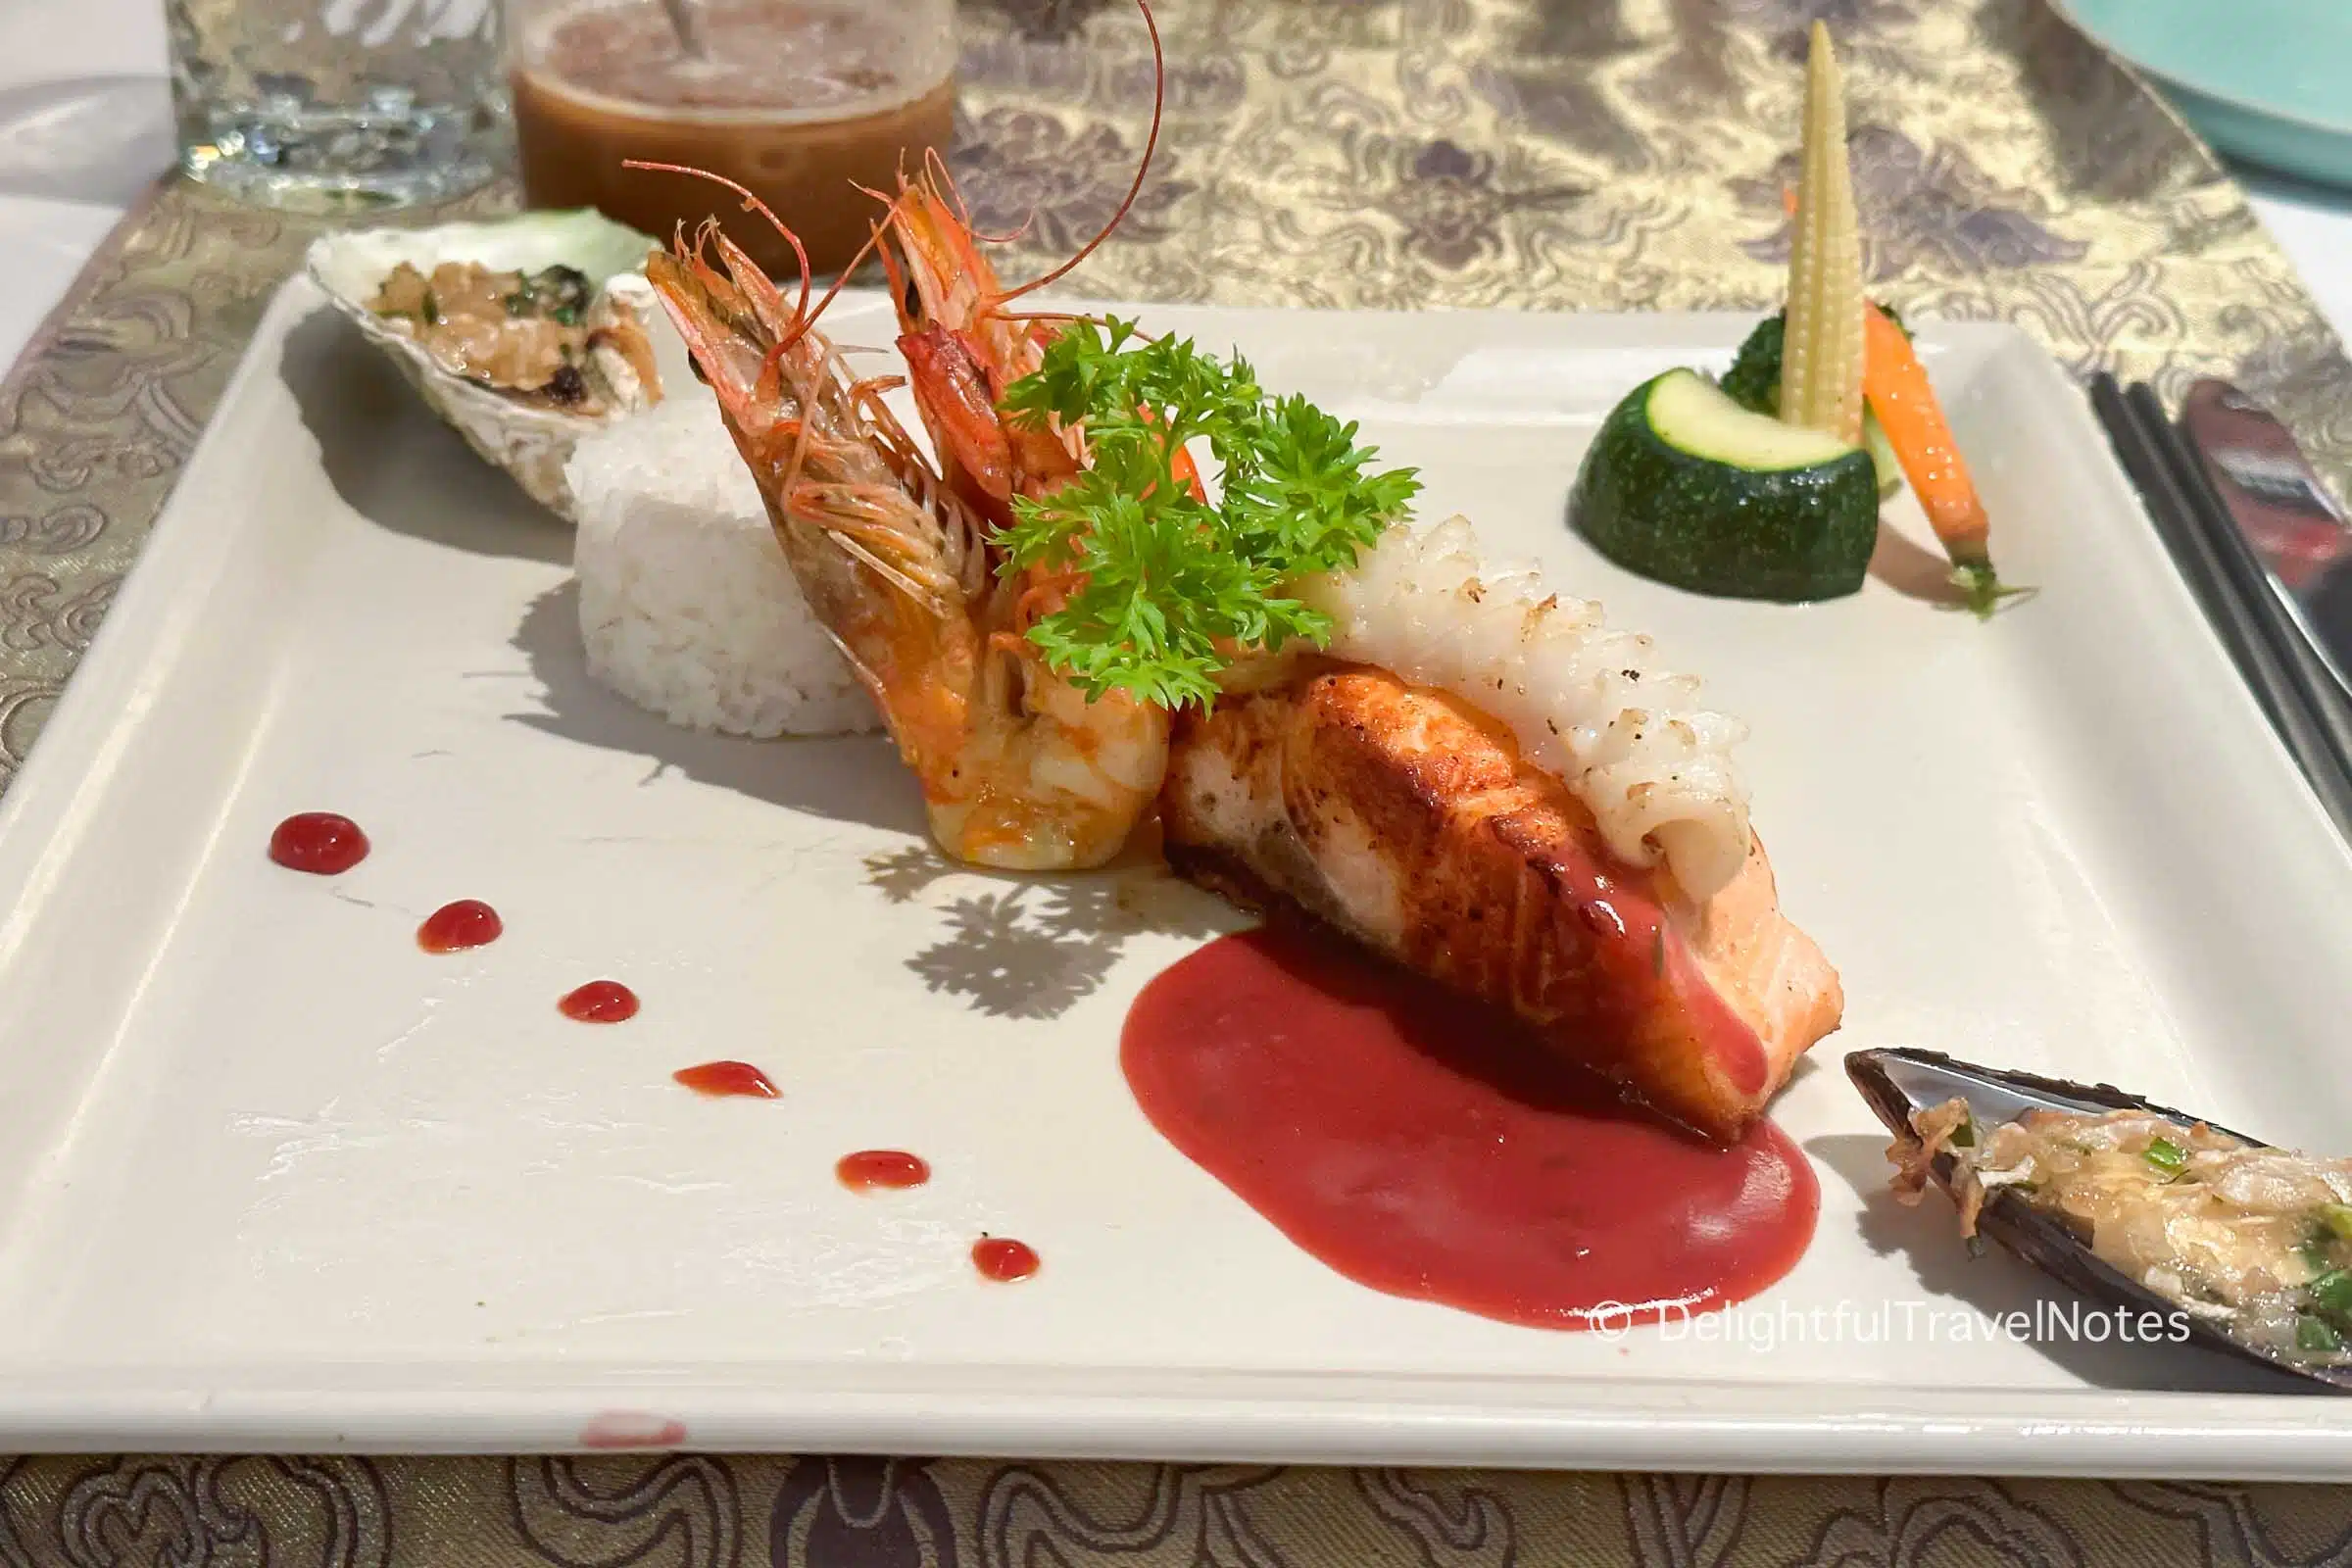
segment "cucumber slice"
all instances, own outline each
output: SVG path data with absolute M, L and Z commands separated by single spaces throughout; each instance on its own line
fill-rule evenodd
M 1777 314 L 1762 320 L 1743 343 L 1721 383 L 1723 390 L 1741 406 L 1761 414 L 1777 415 L 1782 355 L 1785 341 L 1786 314 Z M 1875 464 L 1881 499 L 1889 499 L 1901 491 L 1905 482 L 1899 462 L 1874 414 L 1865 404 L 1864 439 Z
M 1571 523 L 1604 556 L 1654 580 L 1715 596 L 1797 602 L 1838 597 L 1860 588 L 1877 536 L 1878 497 L 1874 466 L 1866 450 L 1742 408 L 1714 383 L 1687 368 L 1662 373 L 1630 393 L 1609 416 L 1583 462 L 1570 501 Z

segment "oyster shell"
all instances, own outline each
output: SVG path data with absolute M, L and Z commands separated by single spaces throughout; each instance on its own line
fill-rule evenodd
M 529 495 L 568 521 L 577 520 L 564 467 L 578 438 L 660 400 L 660 385 L 646 385 L 616 350 L 601 347 L 591 351 L 613 393 L 611 410 L 593 415 L 541 406 L 447 368 L 398 322 L 377 316 L 369 305 L 394 269 L 406 262 L 428 274 L 437 264 L 455 262 L 532 273 L 553 266 L 569 267 L 585 276 L 593 293 L 585 319 L 595 324 L 626 318 L 648 332 L 661 313 L 641 270 L 656 241 L 591 211 L 530 213 L 511 219 L 416 228 L 383 227 L 323 234 L 308 248 L 306 270 L 343 315 L 389 356 L 433 410 L 462 434 L 478 455 L 510 473 Z
M 2201 1121 L 2215 1132 L 2252 1147 L 2269 1148 L 2262 1141 L 2108 1085 L 2083 1084 L 2028 1073 L 1988 1068 L 1932 1052 L 1904 1048 L 1857 1051 L 1844 1057 L 1848 1076 L 1878 1117 L 1898 1140 L 1916 1140 L 1911 1117 L 1958 1100 L 1966 1103 L 1971 1118 L 1982 1127 L 2014 1121 L 2036 1109 L 2092 1116 L 2113 1111 L 2145 1111 L 2181 1125 Z M 2180 1313 L 2180 1303 L 2122 1272 L 2095 1254 L 2066 1219 L 2031 1203 L 2010 1187 L 1995 1187 L 1984 1197 L 1975 1228 L 2031 1266 L 2098 1302 L 2164 1315 Z M 2352 1367 L 2307 1364 L 2246 1344 L 2193 1313 L 2187 1317 L 2187 1343 L 2301 1380 L 2306 1387 L 2352 1394 Z M 1937 1152 L 1927 1164 L 1926 1176 L 1956 1202 L 1953 1155 Z

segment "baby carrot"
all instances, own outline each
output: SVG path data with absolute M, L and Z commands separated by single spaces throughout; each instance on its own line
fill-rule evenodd
M 1989 615 L 1998 599 L 2021 590 L 2006 588 L 1997 579 L 1988 549 L 1989 520 L 1920 360 L 1902 329 L 1875 303 L 1865 307 L 1865 398 L 1954 567 L 1953 582 L 1966 593 L 1968 605 L 1981 616 Z

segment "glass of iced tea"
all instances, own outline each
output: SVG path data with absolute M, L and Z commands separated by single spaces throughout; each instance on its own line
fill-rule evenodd
M 929 151 L 946 152 L 953 136 L 956 60 L 955 0 L 506 0 L 514 117 L 525 200 L 541 208 L 594 207 L 663 241 L 712 216 L 772 274 L 791 277 L 797 266 L 786 243 L 731 195 L 707 181 L 623 167 L 630 160 L 681 165 L 729 177 L 758 195 L 801 237 L 816 273 L 838 272 L 865 242 L 879 204 L 855 187 L 893 190 L 898 170 L 918 171 Z

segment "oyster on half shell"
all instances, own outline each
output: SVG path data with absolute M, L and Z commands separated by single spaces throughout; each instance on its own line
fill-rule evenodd
M 306 270 L 345 317 L 389 356 L 424 399 L 481 457 L 509 472 L 528 494 L 568 521 L 577 519 L 564 466 L 580 436 L 658 402 L 662 392 L 648 334 L 659 312 L 641 269 L 656 242 L 592 211 L 529 213 L 513 219 L 416 228 L 382 227 L 322 235 L 308 249 Z M 411 290 L 445 264 L 521 274 L 528 285 L 553 269 L 568 269 L 587 291 L 585 305 L 525 287 L 516 313 L 563 311 L 554 320 L 577 329 L 581 358 L 565 391 L 586 377 L 595 390 L 568 409 L 545 392 L 496 386 L 488 369 L 468 373 L 468 360 L 421 318 L 381 310 L 386 284 L 405 264 L 416 271 L 403 277 Z M 546 318 L 523 325 L 556 330 Z M 636 352 L 616 346 L 629 333 Z M 438 324 L 437 308 L 427 304 L 425 313 Z

